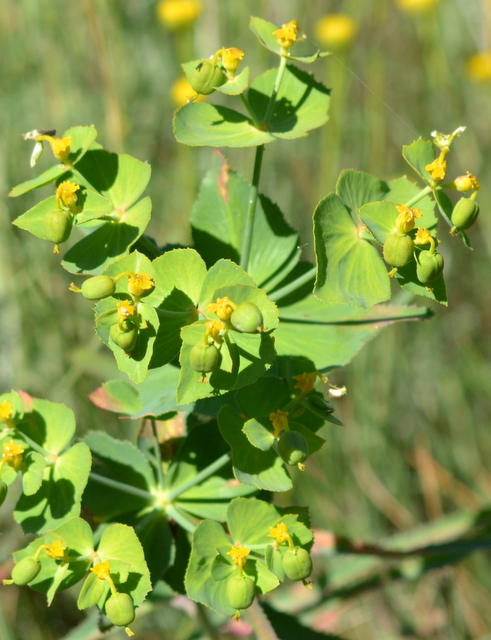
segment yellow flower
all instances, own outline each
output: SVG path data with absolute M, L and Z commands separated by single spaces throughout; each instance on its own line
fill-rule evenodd
M 414 238 L 414 243 L 417 245 L 423 245 L 431 243 L 432 238 L 431 234 L 429 230 L 424 228 L 419 228 L 416 233 L 415 240 Z
M 396 219 L 395 224 L 399 232 L 406 234 L 414 228 L 415 224 L 414 219 L 422 217 L 423 215 L 419 209 L 410 209 L 405 205 L 400 205 L 396 207 L 399 213 Z
M 437 181 L 442 180 L 445 176 L 446 171 L 447 167 L 447 163 L 441 155 L 431 163 L 425 166 L 425 168 L 430 174 L 433 180 Z
M 81 189 L 79 185 L 70 181 L 64 181 L 57 187 L 56 192 L 56 197 L 58 202 L 63 206 L 71 210 L 75 207 L 78 197 L 76 192 Z
M 466 71 L 470 80 L 477 82 L 486 81 L 491 79 L 491 51 L 484 51 L 475 54 L 468 59 L 466 63 Z
M 233 312 L 236 307 L 236 305 L 226 296 L 222 298 L 217 298 L 216 303 L 210 303 L 207 309 L 207 313 L 215 313 L 220 320 L 225 321 L 229 319 Z
M 157 5 L 156 11 L 158 19 L 170 30 L 179 30 L 193 24 L 203 9 L 200 0 L 161 0 Z
M 72 143 L 72 136 L 67 136 L 63 138 L 54 138 L 50 136 L 46 136 L 46 138 L 49 143 L 54 154 L 56 158 L 62 162 L 64 162 L 68 159 L 70 152 L 70 147 Z
M 222 62 L 224 69 L 232 74 L 234 74 L 240 62 L 244 56 L 244 52 L 234 47 L 229 48 L 222 48 L 220 51 Z
M 467 192 L 473 190 L 480 190 L 480 184 L 476 177 L 469 172 L 466 172 L 466 175 L 457 177 L 453 182 L 456 189 L 462 192 Z
M 422 13 L 430 10 L 434 8 L 439 4 L 439 0 L 396 0 L 397 5 L 403 10 L 409 13 Z
M 186 104 L 191 101 L 201 102 L 205 99 L 204 95 L 196 93 L 190 84 L 186 76 L 181 76 L 172 84 L 170 92 L 173 103 L 178 108 Z
M 64 557 L 64 552 L 66 548 L 59 539 L 54 541 L 54 542 L 46 546 L 46 555 L 51 558 L 55 559 L 59 559 Z
M 210 338 L 217 342 L 222 342 L 222 339 L 220 333 L 225 330 L 225 325 L 221 321 L 217 320 L 218 321 L 209 321 L 205 323 L 206 331 L 205 335 L 206 339 Z
M 278 43 L 284 49 L 289 49 L 297 40 L 297 34 L 301 31 L 299 26 L 298 21 L 294 20 L 282 25 L 282 28 L 276 30 L 271 33 L 276 36 Z
M 135 315 L 136 311 L 136 307 L 129 300 L 125 300 L 117 303 L 116 305 L 118 310 L 118 319 L 120 323 L 127 318 Z
M 99 579 L 104 580 L 110 577 L 110 563 L 106 561 L 106 562 L 99 563 L 94 566 L 90 568 L 90 571 L 94 573 Z
M 329 47 L 334 49 L 338 48 L 342 48 L 350 44 L 356 34 L 357 28 L 356 22 L 349 16 L 344 14 L 331 14 L 323 17 L 318 20 L 315 27 L 315 36 L 317 40 L 322 46 Z
M 1 464 L 5 463 L 17 471 L 22 468 L 23 460 L 24 447 L 15 443 L 12 439 L 9 443 L 3 443 L 3 450 Z
M 316 371 L 309 373 L 303 373 L 299 375 L 293 376 L 293 379 L 298 380 L 294 388 L 299 389 L 301 394 L 305 395 L 309 393 L 313 390 L 317 376 L 324 382 L 328 381 L 320 372 Z
M 231 556 L 233 563 L 238 567 L 242 569 L 246 562 L 247 557 L 250 553 L 250 550 L 243 547 L 244 546 L 236 547 L 235 546 L 226 554 Z
M 279 523 L 276 527 L 272 526 L 270 528 L 270 532 L 267 537 L 271 537 L 274 538 L 277 544 L 281 544 L 290 540 L 291 538 L 290 533 L 289 535 L 288 529 L 284 523 Z
M 7 422 L 11 417 L 13 413 L 13 404 L 11 403 L 6 400 L 4 400 L 0 405 L 0 422 Z
M 128 277 L 128 287 L 129 293 L 139 299 L 145 292 L 154 288 L 155 284 L 151 277 L 146 273 L 142 273 L 138 274 L 134 274 Z
M 274 428 L 274 432 L 273 434 L 275 438 L 278 438 L 288 424 L 288 412 L 286 411 L 278 410 L 270 414 L 269 418 L 272 423 Z

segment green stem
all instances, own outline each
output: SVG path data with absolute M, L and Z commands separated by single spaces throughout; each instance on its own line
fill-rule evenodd
M 264 152 L 264 145 L 259 145 L 256 149 L 252 184 L 250 190 L 246 221 L 242 248 L 240 265 L 246 272 L 248 268 L 254 225 L 258 194 L 258 189 Z
M 418 202 L 422 199 L 427 195 L 433 191 L 433 189 L 429 186 L 428 186 L 423 189 L 416 195 L 407 202 L 405 203 L 407 207 L 411 208 L 410 207 Z
M 157 472 L 158 484 L 158 488 L 162 489 L 164 480 L 163 476 L 162 461 L 160 446 L 158 436 L 157 428 L 155 419 L 151 418 L 151 424 L 152 428 L 153 440 L 154 453 L 156 460 Z
M 286 67 L 287 63 L 287 58 L 281 57 L 276 79 L 272 94 L 269 101 L 264 119 L 264 122 L 267 126 L 273 113 L 277 95 L 278 95 L 279 91 Z
M 169 502 L 172 502 L 189 489 L 195 486 L 215 473 L 219 469 L 229 462 L 231 458 L 231 453 L 226 453 L 204 469 L 195 476 L 186 482 L 169 491 L 166 497 Z
M 308 271 L 283 287 L 273 292 L 268 294 L 268 296 L 271 300 L 276 301 L 297 290 L 308 282 L 315 277 L 317 269 L 315 266 Z
M 173 505 L 167 505 L 165 510 L 168 516 L 184 529 L 190 533 L 194 533 L 196 526 Z
M 150 493 L 146 491 L 105 477 L 91 471 L 90 475 L 90 479 L 101 484 L 111 487 L 123 492 L 139 497 L 148 501 L 155 502 L 155 496 Z
M 255 127 L 259 129 L 261 125 L 255 113 L 247 100 L 242 93 L 241 95 L 240 93 L 239 97 L 242 103 L 249 115 L 254 124 Z
M 50 452 L 49 452 L 25 434 L 17 427 L 17 431 L 31 448 L 38 452 L 45 457 L 49 457 L 50 456 Z

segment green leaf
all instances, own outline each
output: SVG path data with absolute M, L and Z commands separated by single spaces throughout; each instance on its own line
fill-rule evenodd
M 92 145 L 97 137 L 98 133 L 94 126 L 90 125 L 91 126 L 78 126 L 72 127 L 66 130 L 61 137 L 72 136 L 72 142 L 70 148 L 70 160 L 75 164 L 79 162 Z
M 394 202 L 372 202 L 363 206 L 360 210 L 360 218 L 373 235 L 378 242 L 383 245 L 387 236 L 397 231 L 395 224 L 396 219 L 399 213 Z
M 51 167 L 35 178 L 26 181 L 18 185 L 11 190 L 9 194 L 10 197 L 17 197 L 33 190 L 51 183 L 55 181 L 69 171 L 65 165 L 56 165 Z
M 262 489 L 273 491 L 286 491 L 292 487 L 291 479 L 285 470 L 282 461 L 274 450 L 262 451 L 251 444 L 243 431 L 244 420 L 230 407 L 224 407 L 220 412 L 218 418 L 219 427 L 222 435 L 232 449 L 234 472 L 235 477 L 241 482 Z
M 249 85 L 250 69 L 249 67 L 245 67 L 242 71 L 231 80 L 229 80 L 222 85 L 216 87 L 216 91 L 228 95 L 235 96 L 239 95 L 245 91 Z
M 259 379 L 254 383 L 238 390 L 236 397 L 237 403 L 241 411 L 249 418 L 255 418 L 268 417 L 273 412 L 289 403 L 292 398 L 287 382 L 279 378 L 268 375 Z
M 386 194 L 390 191 L 388 183 L 383 181 L 376 177 L 360 171 L 350 170 L 344 170 L 340 175 L 336 184 L 336 193 L 350 212 L 356 222 L 358 210 L 366 203 L 388 199 Z
M 133 415 L 134 419 L 149 415 L 154 416 L 158 416 L 177 409 L 176 390 L 179 378 L 179 369 L 175 366 L 167 365 L 157 369 L 149 371 L 144 381 L 137 386 L 143 407 L 139 412 Z
M 242 268 L 229 260 L 219 260 L 209 269 L 203 282 L 199 298 L 199 306 L 207 313 L 206 309 L 210 303 L 216 302 L 217 295 L 217 291 L 227 286 L 242 285 L 250 287 L 255 287 L 255 281 Z
M 244 425 L 243 430 L 249 441 L 253 446 L 262 450 L 263 451 L 268 451 L 273 445 L 275 441 L 271 428 L 269 428 L 255 419 L 250 419 Z M 268 426 L 271 427 L 271 422 Z
M 89 449 L 86 444 L 81 442 L 76 444 L 61 455 L 58 455 L 53 466 L 46 467 L 43 474 L 43 482 L 40 488 L 35 494 L 29 496 L 21 495 L 14 512 L 14 517 L 26 533 L 44 531 L 57 527 L 69 518 L 76 516 L 80 513 L 81 496 L 87 482 L 91 466 L 91 457 Z
M 315 365 L 317 370 L 327 370 L 345 365 L 356 355 L 363 345 L 375 336 L 380 330 L 394 322 L 405 320 L 427 319 L 430 315 L 427 309 L 419 307 L 389 306 L 381 305 L 368 310 L 340 305 L 324 303 L 311 296 L 290 306 L 281 308 L 280 324 L 275 333 L 275 347 L 279 356 L 287 356 L 308 357 Z
M 419 187 L 404 176 L 391 180 L 387 183 L 390 189 L 385 199 L 400 204 L 405 204 L 415 198 L 422 191 Z M 423 198 L 418 200 L 416 204 L 412 205 L 412 208 L 418 208 L 424 216 L 416 219 L 416 226 L 424 228 L 433 229 L 436 225 L 438 220 L 435 214 L 435 203 L 430 193 Z
M 107 222 L 92 232 L 72 247 L 66 254 L 62 264 L 65 269 L 71 273 L 99 275 L 113 262 L 115 258 L 128 253 L 131 247 L 144 232 L 150 220 L 152 207 L 150 198 L 146 197 L 128 210 L 122 212 L 118 221 Z
M 359 235 L 359 230 L 338 195 L 330 194 L 317 207 L 314 214 L 314 235 L 318 270 L 314 293 L 325 302 L 350 304 L 365 307 L 370 307 L 380 302 L 390 299 L 390 280 L 385 266 L 376 249 Z
M 98 578 L 97 574 L 90 573 L 85 580 L 77 600 L 77 605 L 79 610 L 83 610 L 90 607 L 96 606 L 103 598 L 107 594 L 108 586 L 107 582 Z
M 43 480 L 43 473 L 47 465 L 47 461 L 45 457 L 36 451 L 31 451 L 24 459 L 25 468 L 22 474 L 23 493 L 27 496 L 34 494 L 39 490 Z
M 282 56 L 290 60 L 294 60 L 305 63 L 312 63 L 320 57 L 330 56 L 330 52 L 322 52 L 319 50 L 313 54 L 307 55 L 284 55 L 282 48 L 273 33 L 278 27 L 272 23 L 257 17 L 251 17 L 250 22 L 250 27 L 252 31 L 258 38 L 262 45 L 277 55 Z M 303 48 L 301 40 L 293 46 L 295 53 Z
M 75 417 L 72 410 L 60 403 L 55 403 L 44 400 L 36 399 L 32 399 L 30 406 L 25 410 L 24 418 L 17 426 L 17 431 L 19 435 L 24 435 L 31 439 L 39 445 L 49 454 L 56 456 L 66 447 L 73 437 L 75 433 Z
M 131 416 L 138 413 L 142 410 L 143 406 L 138 390 L 132 385 L 126 381 L 122 380 L 110 380 L 89 395 L 89 399 L 98 407 L 106 410 Z
M 404 158 L 408 163 L 419 175 L 425 182 L 432 180 L 431 175 L 425 168 L 427 165 L 432 163 L 435 159 L 435 149 L 432 142 L 420 138 L 409 145 L 403 146 L 403 150 L 402 154 Z
M 227 258 L 239 264 L 251 186 L 238 174 L 231 170 L 224 156 L 217 151 L 212 158 L 212 167 L 203 180 L 198 199 L 195 204 L 191 220 L 194 245 L 209 266 L 213 265 L 219 258 Z M 257 203 L 248 272 L 259 286 L 265 286 L 268 290 L 268 281 L 288 266 L 291 270 L 299 260 L 300 252 L 297 248 L 299 243 L 298 235 L 286 222 L 279 208 L 267 198 L 260 196 Z
M 95 220 L 102 217 L 111 215 L 114 211 L 114 207 L 111 201 L 91 189 L 87 188 L 80 192 L 76 192 L 81 194 L 78 199 L 77 204 L 82 209 L 76 216 L 76 224 L 79 225 Z

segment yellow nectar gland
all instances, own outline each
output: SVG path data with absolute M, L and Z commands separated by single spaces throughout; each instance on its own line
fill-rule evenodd
M 320 378 L 323 382 L 327 382 L 327 378 L 317 371 L 314 372 L 306 373 L 305 372 L 299 375 L 293 376 L 293 379 L 298 380 L 294 388 L 299 389 L 301 394 L 305 395 L 311 392 L 314 388 L 315 382 L 317 378 Z
M 276 36 L 279 45 L 284 49 L 288 49 L 292 47 L 298 39 L 298 35 L 297 34 L 301 31 L 297 20 L 293 20 L 288 23 L 281 26 L 283 27 L 272 32 L 272 34 Z
M 205 339 L 207 342 L 209 338 L 216 342 L 221 343 L 223 340 L 221 336 L 221 332 L 225 330 L 225 325 L 221 321 L 217 320 L 218 321 L 209 321 L 205 323 L 206 330 L 205 333 Z
M 415 225 L 414 219 L 422 217 L 423 215 L 419 209 L 410 209 L 405 205 L 400 205 L 396 207 L 399 215 L 396 219 L 395 224 L 399 232 L 405 234 L 412 230 Z
M 11 467 L 17 471 L 22 468 L 23 460 L 24 447 L 15 443 L 12 439 L 9 443 L 4 443 L 2 457 L 0 465 L 6 464 Z
M 266 536 L 273 538 L 277 544 L 281 544 L 290 540 L 292 540 L 287 527 L 284 523 L 280 523 L 276 526 L 270 526 L 270 533 Z
M 416 233 L 416 235 L 414 239 L 414 243 L 417 245 L 423 245 L 431 243 L 433 239 L 431 234 L 429 230 L 424 228 L 419 228 Z
M 80 186 L 77 184 L 70 181 L 64 181 L 57 187 L 56 192 L 56 198 L 58 203 L 69 210 L 73 210 L 77 202 L 78 197 L 76 192 L 80 190 Z
M 425 169 L 430 173 L 431 177 L 434 181 L 439 181 L 445 178 L 447 164 L 442 153 L 441 155 L 431 163 L 425 166 Z
M 318 42 L 323 46 L 340 49 L 339 48 L 345 47 L 351 43 L 355 36 L 357 31 L 357 27 L 356 23 L 350 16 L 343 14 L 329 14 L 319 19 L 315 27 L 315 36 Z
M 480 189 L 480 184 L 476 177 L 469 172 L 467 172 L 465 176 L 461 176 L 457 177 L 454 181 L 454 185 L 457 190 L 463 192 L 467 192 L 472 190 L 476 190 L 476 191 Z
M 229 48 L 223 48 L 219 51 L 222 61 L 223 66 L 226 71 L 233 75 L 235 72 L 241 61 L 244 57 L 244 52 L 234 47 Z
M 192 25 L 201 13 L 202 9 L 202 3 L 198 0 L 161 0 L 157 5 L 156 10 L 158 19 L 170 30 L 179 30 Z
M 215 313 L 220 320 L 225 321 L 229 320 L 236 306 L 226 295 L 225 297 L 221 298 L 217 298 L 216 303 L 212 303 L 208 305 L 207 312 L 210 313 Z
M 116 305 L 118 310 L 118 319 L 120 323 L 124 320 L 130 317 L 135 315 L 136 311 L 136 307 L 129 300 L 125 300 L 117 303 Z
M 46 555 L 51 558 L 56 559 L 61 559 L 65 556 L 64 551 L 68 548 L 64 546 L 60 540 L 55 540 L 54 542 L 46 546 Z
M 9 402 L 5 399 L 0 405 L 0 422 L 4 422 L 4 423 L 10 420 L 12 416 L 13 412 L 13 404 Z
M 102 562 L 95 565 L 95 566 L 90 568 L 90 571 L 96 575 L 99 579 L 103 580 L 107 580 L 110 576 L 110 563 L 106 561 L 107 562 Z
M 234 546 L 226 555 L 230 555 L 234 564 L 241 569 L 243 568 L 246 562 L 247 558 L 250 553 L 250 550 L 243 547 L 244 546 L 236 547 Z
M 134 274 L 128 277 L 128 290 L 130 294 L 139 299 L 145 292 L 154 288 L 155 284 L 152 278 L 146 273 L 142 273 L 138 274 Z
M 273 425 L 274 429 L 273 434 L 275 438 L 279 438 L 282 433 L 288 425 L 288 412 L 286 411 L 278 410 L 270 414 L 269 418 Z

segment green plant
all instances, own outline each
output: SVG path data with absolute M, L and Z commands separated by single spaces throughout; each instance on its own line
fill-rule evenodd
M 314 213 L 315 266 L 301 260 L 298 235 L 288 226 L 277 206 L 258 192 L 265 144 L 304 136 L 327 121 L 329 90 L 292 63 L 311 63 L 324 53 L 292 55 L 292 47 L 302 46 L 296 21 L 280 27 L 254 17 L 250 25 L 262 45 L 279 57 L 279 65 L 249 83 L 249 67 L 235 74 L 243 54 L 235 49 L 220 49 L 213 58 L 183 65 L 194 90 L 209 95 L 216 91 L 240 102 L 244 111 L 193 101 L 176 112 L 174 126 L 177 140 L 191 146 L 256 147 L 252 184 L 248 184 L 217 154 L 205 179 L 191 219 L 194 248 L 163 250 L 145 234 L 152 210 L 149 198 L 140 199 L 150 179 L 150 166 L 127 155 L 110 154 L 97 143 L 95 127 L 74 127 L 57 139 L 54 132 L 34 131 L 26 136 L 36 142 L 34 161 L 46 141 L 59 162 L 36 178 L 13 188 L 12 197 L 56 182 L 55 193 L 18 218 L 16 225 L 58 246 L 78 231 L 84 236 L 67 251 L 61 264 L 71 273 L 90 277 L 71 289 L 96 303 L 96 330 L 132 383 L 116 380 L 104 384 L 97 401 L 108 409 L 117 402 L 120 413 L 153 423 L 153 444 L 139 447 L 96 431 L 72 445 L 76 424 L 69 408 L 12 391 L 1 397 L 2 480 L 8 486 L 21 473 L 23 492 L 13 514 L 25 531 L 40 536 L 17 553 L 13 579 L 45 593 L 50 604 L 56 592 L 83 580 L 78 602 L 80 610 L 98 605 L 115 625 L 127 626 L 153 586 L 161 580 L 222 614 L 233 615 L 252 604 L 254 597 L 271 591 L 287 578 L 306 580 L 311 572 L 310 548 L 313 540 L 306 508 L 282 508 L 250 496 L 259 490 L 288 491 L 294 482 L 284 464 L 300 466 L 325 443 L 318 433 L 325 422 L 340 424 L 315 382 L 328 382 L 322 373 L 345 364 L 388 322 L 427 318 L 427 309 L 380 304 L 391 300 L 391 276 L 405 291 L 447 304 L 442 262 L 435 257 L 436 203 L 445 221 L 469 244 L 464 225 L 452 224 L 452 205 L 444 189 L 470 190 L 456 181 L 445 185 L 446 157 L 460 129 L 448 136 L 434 134 L 438 157 L 431 142 L 420 139 L 404 149 L 403 155 L 425 185 L 420 188 L 404 177 L 387 182 L 359 171 L 343 171 L 334 192 L 322 200 Z M 162 462 L 155 421 L 170 419 L 179 408 L 187 413 L 188 435 L 170 462 Z M 81 499 L 103 525 L 94 532 L 80 515 Z M 404 258 L 392 256 L 404 237 Z M 388 272 L 377 246 L 384 246 L 384 258 L 394 269 Z M 16 579 L 21 567 L 33 567 L 37 568 Z

